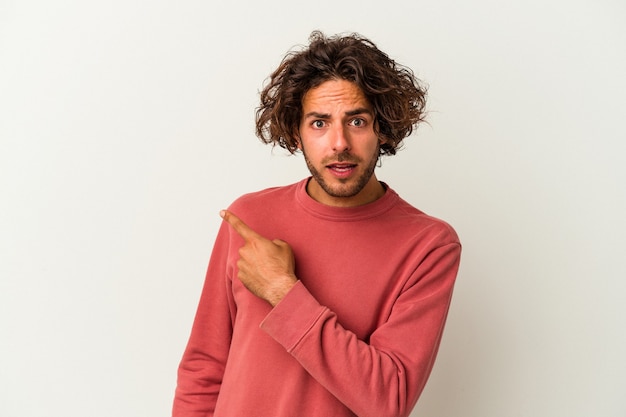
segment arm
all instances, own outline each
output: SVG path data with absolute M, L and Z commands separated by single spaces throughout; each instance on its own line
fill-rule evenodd
M 189 340 L 178 370 L 178 379 L 173 406 L 173 417 L 203 417 L 212 416 L 219 392 L 232 334 L 232 324 L 236 310 L 230 287 L 231 283 L 225 261 L 228 255 L 228 233 L 223 227 L 219 233 L 213 250 L 199 304 Z
M 390 318 L 371 335 L 369 342 L 361 341 L 351 332 L 342 327 L 334 313 L 317 302 L 302 284 L 298 283 L 264 320 L 261 327 L 280 344 L 321 384 L 356 414 L 362 417 L 371 416 L 405 416 L 410 413 L 425 384 L 434 363 L 448 309 L 459 261 L 460 248 L 459 244 L 450 244 L 434 250 L 419 267 L 413 278 L 413 284 L 398 297 Z
M 251 292 L 275 306 L 260 327 L 285 348 L 315 379 L 344 404 L 359 416 L 405 416 L 409 414 L 424 386 L 434 363 L 449 305 L 460 256 L 460 245 L 456 243 L 443 243 L 431 250 L 416 268 L 402 292 L 395 301 L 390 317 L 372 333 L 368 341 L 361 340 L 353 333 L 342 326 L 333 312 L 318 303 L 301 282 L 293 282 L 293 265 L 284 260 L 292 255 L 288 250 L 282 257 L 275 245 L 283 246 L 284 242 L 270 241 L 255 233 L 231 213 L 225 211 L 222 216 L 244 238 L 245 244 L 239 253 L 239 278 Z M 277 265 L 290 265 L 285 270 Z M 276 262 L 271 262 L 275 258 L 282 258 Z M 277 292 L 275 288 L 287 288 Z

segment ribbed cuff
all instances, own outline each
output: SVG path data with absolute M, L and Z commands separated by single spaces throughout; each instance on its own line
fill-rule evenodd
M 298 281 L 286 295 L 272 310 L 265 318 L 259 327 L 279 343 L 289 352 L 294 348 L 306 333 L 310 330 L 327 308 L 319 304 L 302 283 Z

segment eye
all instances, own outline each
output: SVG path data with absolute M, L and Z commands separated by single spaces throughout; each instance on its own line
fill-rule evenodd
M 350 124 L 355 127 L 361 127 L 365 126 L 366 122 L 365 119 L 361 118 L 355 118 L 350 121 Z
M 325 122 L 322 120 L 316 120 L 312 122 L 312 127 L 316 129 L 320 129 L 324 127 L 325 127 Z

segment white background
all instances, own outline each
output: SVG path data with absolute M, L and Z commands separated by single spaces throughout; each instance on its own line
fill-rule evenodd
M 0 0 L 0 416 L 168 416 L 178 365 L 190 328 L 219 220 L 218 211 L 242 193 L 296 181 L 308 174 L 301 156 L 290 157 L 257 141 L 253 132 L 254 109 L 264 80 L 292 46 L 306 43 L 311 30 L 361 32 L 398 61 L 409 66 L 430 86 L 429 124 L 420 127 L 397 156 L 385 159 L 377 174 L 412 204 L 455 225 L 464 245 L 463 261 L 440 354 L 430 381 L 412 416 L 430 417 L 623 417 L 626 413 L 626 298 L 626 197 L 626 6 L 622 0 L 534 0 L 303 2 L 271 0 L 261 2 L 157 1 Z

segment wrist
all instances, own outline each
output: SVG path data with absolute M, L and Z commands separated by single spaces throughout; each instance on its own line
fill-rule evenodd
M 297 282 L 297 278 L 294 276 L 287 276 L 283 279 L 277 280 L 281 283 L 274 288 L 273 288 L 271 292 L 266 299 L 273 307 L 277 305 L 290 291 Z

